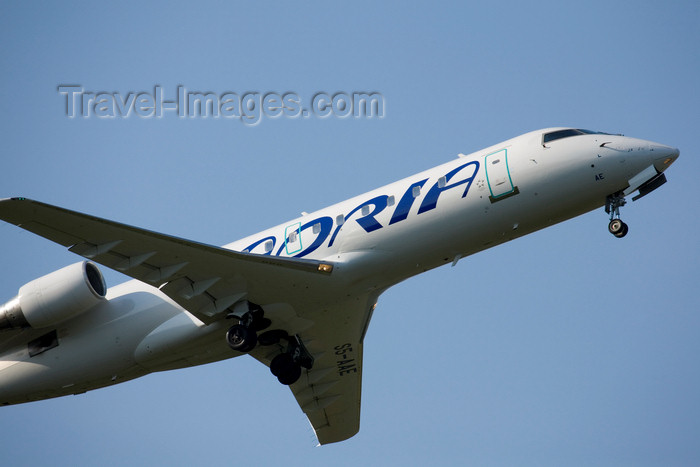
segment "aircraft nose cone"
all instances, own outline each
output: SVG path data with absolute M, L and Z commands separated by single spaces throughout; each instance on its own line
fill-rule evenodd
M 674 161 L 679 157 L 680 153 L 679 149 L 677 148 L 671 148 L 671 152 L 669 156 L 670 157 L 672 157 Z
M 658 171 L 662 171 L 672 164 L 679 156 L 680 152 L 678 148 L 654 144 L 650 147 L 655 154 L 654 160 L 654 164 Z

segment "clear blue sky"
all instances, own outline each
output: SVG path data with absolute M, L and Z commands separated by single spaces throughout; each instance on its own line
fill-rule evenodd
M 404 2 L 328 3 L 181 2 L 49 5 L 3 2 L 0 8 L 0 197 L 23 196 L 166 233 L 220 245 L 446 161 L 536 128 L 563 125 L 625 134 L 679 147 L 682 158 L 667 172 L 669 184 L 622 210 L 631 232 L 623 241 L 609 235 L 603 209 L 409 280 L 383 294 L 366 338 L 361 431 L 354 439 L 317 449 L 311 429 L 288 389 L 279 385 L 264 367 L 247 356 L 197 368 L 160 374 L 83 395 L 0 409 L 0 462 L 4 465 L 349 465 L 700 465 L 700 343 L 698 182 L 700 6 L 695 1 L 515 2 L 415 6 Z M 318 92 L 377 91 L 386 98 L 384 119 L 265 118 L 255 127 L 224 118 L 67 118 L 60 84 L 76 84 L 91 92 L 150 92 L 159 84 L 169 99 L 179 86 L 210 92 L 294 92 L 306 99 Z M 4 223 L 0 227 L 0 296 L 10 299 L 23 283 L 80 259 L 56 245 Z M 110 272 L 107 282 L 117 284 L 123 277 Z

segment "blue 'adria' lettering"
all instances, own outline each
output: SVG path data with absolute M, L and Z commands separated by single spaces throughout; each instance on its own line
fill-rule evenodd
M 264 243 L 264 255 L 271 255 L 276 247 L 275 255 L 280 256 L 291 239 L 292 232 L 300 238 L 303 232 L 311 228 L 315 239 L 305 248 L 298 252 L 292 252 L 294 257 L 303 257 L 317 250 L 330 237 L 327 247 L 332 247 L 344 223 L 339 224 L 332 233 L 334 221 L 330 216 L 323 216 L 296 227 L 289 233 L 290 237 L 283 240 L 281 245 L 277 246 L 278 236 L 269 235 L 253 243 L 243 250 L 250 252 Z M 466 197 L 480 167 L 479 161 L 472 161 L 463 164 L 453 169 L 435 182 L 424 196 L 417 213 L 420 214 L 435 209 L 442 193 L 450 189 L 466 184 L 462 197 Z M 380 195 L 362 203 L 351 210 L 343 219 L 347 221 L 359 211 L 361 215 L 354 220 L 368 233 L 375 231 L 384 227 L 375 217 L 388 207 L 389 201 L 389 195 Z M 394 224 L 407 219 L 413 206 L 420 195 L 420 190 L 430 178 L 425 179 L 414 182 L 407 188 L 395 208 L 388 225 Z M 460 180 L 450 183 L 454 177 L 469 166 L 472 166 L 472 172 L 465 171 L 466 177 Z M 283 238 L 288 233 L 282 233 Z M 299 249 L 303 248 L 300 242 Z
M 346 221 L 355 213 L 366 206 L 374 206 L 373 210 L 367 214 L 355 220 L 368 233 L 383 227 L 375 218 L 375 216 L 386 208 L 388 203 L 388 195 L 380 195 L 361 204 L 349 212 L 345 218 Z M 336 226 L 336 228 L 329 242 L 329 247 L 333 245 L 334 241 L 342 226 L 343 225 Z
M 421 189 L 428 179 L 424 179 L 410 185 L 397 205 L 395 210 L 389 223 L 390 226 L 395 223 L 406 219 L 413 204 L 416 198 L 414 194 L 414 188 Z
M 267 236 L 253 243 L 247 247 L 242 250 L 245 252 L 253 252 L 253 249 L 259 245 L 267 241 L 271 241 L 271 247 L 262 254 L 266 255 L 270 255 L 273 249 L 276 242 L 276 237 L 272 236 Z
M 477 174 L 479 169 L 479 161 L 473 161 L 462 165 L 454 169 L 447 174 L 445 176 L 444 182 L 437 181 L 431 188 L 426 195 L 418 211 L 418 214 L 434 209 L 436 207 L 438 199 L 441 193 L 447 190 L 466 183 L 467 185 L 462 196 L 463 199 L 467 194 L 473 181 Z M 472 174 L 467 178 L 449 185 L 447 184 L 454 175 L 470 165 L 475 167 Z

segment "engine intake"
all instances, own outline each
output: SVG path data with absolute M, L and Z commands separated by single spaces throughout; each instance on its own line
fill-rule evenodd
M 106 286 L 102 274 L 94 263 L 83 261 L 66 267 L 34 280 L 26 284 L 20 288 L 17 296 L 0 307 L 0 330 L 4 329 L 29 327 L 36 328 L 42 328 L 55 325 L 74 317 L 86 311 L 104 299 L 106 292 Z

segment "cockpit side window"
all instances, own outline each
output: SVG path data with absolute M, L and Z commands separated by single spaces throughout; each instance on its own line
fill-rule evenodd
M 543 134 L 543 144 L 544 144 L 560 139 L 575 136 L 587 134 L 606 134 L 608 133 L 597 132 L 588 130 L 580 129 L 563 129 Z
M 573 136 L 584 134 L 582 131 L 575 129 L 566 129 L 562 130 L 559 130 L 544 134 L 543 141 L 545 144 L 556 140 Z

